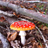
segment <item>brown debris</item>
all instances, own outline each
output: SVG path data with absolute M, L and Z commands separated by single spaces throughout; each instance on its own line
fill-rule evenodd
M 48 27 L 45 26 L 41 29 L 44 30 L 48 29 Z
M 15 48 L 21 48 L 20 43 L 20 41 L 15 40 L 14 42 L 12 41 L 10 42 L 12 47 Z
M 0 22 L 6 21 L 5 20 L 5 18 L 4 17 L 0 17 Z
M 12 35 L 11 33 L 8 33 L 7 39 L 8 39 L 8 41 L 12 41 L 15 40 L 17 36 L 17 32 L 14 32 Z M 11 35 L 11 36 L 10 35 Z M 9 36 L 10 36 L 10 37 Z
M 0 39 L 0 48 L 3 48 L 3 45 Z
M 44 48 L 46 47 L 43 45 L 42 46 L 40 45 L 39 44 L 37 48 Z M 43 47 L 43 46 L 44 46 L 44 47 Z

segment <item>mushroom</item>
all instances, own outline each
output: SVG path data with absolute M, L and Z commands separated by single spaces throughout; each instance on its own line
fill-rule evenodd
M 19 34 L 21 37 L 21 42 L 24 46 L 26 39 L 25 41 L 26 32 L 25 31 L 34 29 L 35 28 L 35 24 L 32 23 L 28 21 L 19 21 L 12 23 L 10 27 L 11 29 L 20 31 Z

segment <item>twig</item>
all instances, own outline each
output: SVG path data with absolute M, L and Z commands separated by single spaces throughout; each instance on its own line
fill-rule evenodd
M 41 35 L 45 44 L 46 48 L 48 48 L 48 46 L 46 42 L 46 40 L 43 35 L 39 28 L 36 26 L 36 27 Z
M 39 12 L 35 12 L 34 10 L 30 10 L 23 8 L 20 7 L 20 6 L 13 4 L 12 4 L 8 2 L 6 2 L 0 1 L 0 5 L 3 6 L 8 7 L 12 9 L 16 12 L 29 17 L 34 18 L 34 19 L 48 24 L 48 15 L 42 14 Z
M 42 1 L 23 1 L 26 3 L 48 3 L 48 2 Z
M 5 29 L 4 27 L 0 26 L 0 28 Z
M 11 17 L 15 15 L 5 12 L 0 10 L 0 14 L 2 14 L 6 15 L 10 17 Z
M 4 35 L 0 33 L 0 38 L 3 44 L 3 48 L 10 48 L 10 46 L 7 40 Z

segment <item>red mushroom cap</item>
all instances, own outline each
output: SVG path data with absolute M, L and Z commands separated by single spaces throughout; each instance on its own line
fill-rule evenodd
M 13 22 L 15 23 L 11 24 L 10 28 L 14 30 L 24 31 L 34 29 L 35 28 L 35 24 L 32 23 L 27 21 L 16 21 L 18 22 Z

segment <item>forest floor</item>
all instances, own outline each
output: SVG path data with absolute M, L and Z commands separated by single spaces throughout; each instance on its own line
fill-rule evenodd
M 1 37 L 1 34 L 0 34 L 0 46 L 1 48 L 6 48 L 6 47 L 9 48 L 9 46 L 10 46 L 10 48 L 45 48 L 47 46 L 45 45 L 47 43 L 48 44 L 48 24 L 47 23 L 44 23 L 31 18 L 31 19 L 29 17 L 23 17 L 24 15 L 21 14 L 17 14 L 16 12 L 9 8 L 6 8 L 6 7 L 0 6 L 0 10 L 10 13 L 11 14 L 15 15 L 15 17 L 8 17 L 2 14 L 0 14 L 0 33 L 2 33 L 2 37 Z M 19 31 L 12 30 L 10 29 L 10 26 L 12 23 L 16 21 L 21 21 L 21 20 L 24 20 L 25 21 L 33 22 L 38 28 L 35 27 L 35 29 L 26 31 L 26 34 L 28 34 L 26 35 L 26 42 L 25 45 L 23 45 L 21 44 L 21 40 L 19 35 Z M 48 15 L 48 4 L 44 4 L 44 3 L 26 3 L 27 2 L 19 1 L 19 0 L 11 0 L 9 1 L 9 0 L 0 0 L 0 1 L 9 2 L 13 4 L 19 5 L 21 8 L 25 8 L 30 10 L 34 10 L 35 12 L 40 12 L 42 14 Z M 46 43 L 43 41 L 42 35 L 45 37 L 45 40 L 47 40 L 47 42 Z M 42 35 L 40 34 L 40 31 L 42 32 Z M 9 42 L 6 42 L 6 40 Z M 2 37 L 4 37 L 3 39 Z M 7 43 L 5 44 L 5 43 Z M 10 45 L 8 46 L 8 45 Z M 4 41 L 5 41 L 5 42 Z M 5 45 L 6 45 L 6 46 Z

